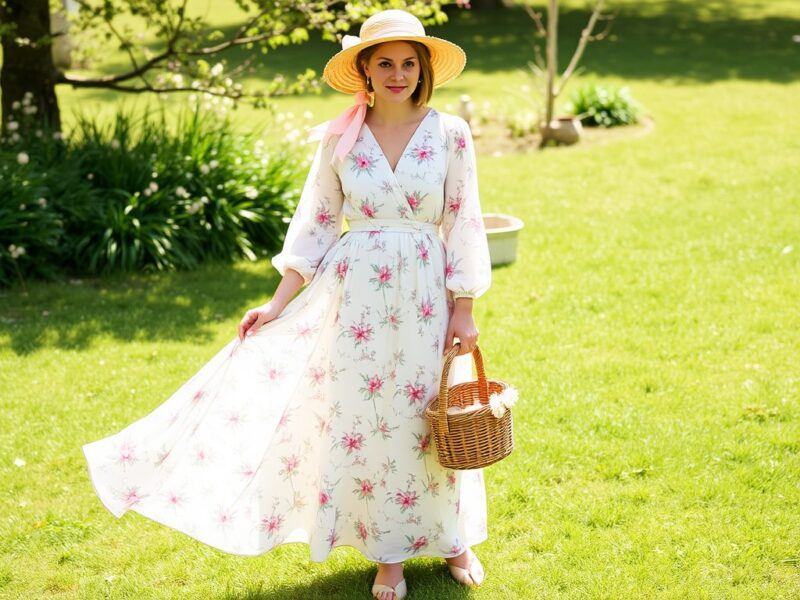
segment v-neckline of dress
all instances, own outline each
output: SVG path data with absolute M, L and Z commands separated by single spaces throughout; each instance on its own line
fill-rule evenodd
M 408 140 L 394 168 L 392 168 L 386 155 L 380 144 L 368 125 L 365 120 L 363 123 L 364 126 L 369 133 L 378 148 L 381 155 L 384 161 L 390 170 L 392 174 L 396 177 L 398 169 L 410 146 L 423 124 L 433 112 L 435 110 L 431 107 L 421 120 Z

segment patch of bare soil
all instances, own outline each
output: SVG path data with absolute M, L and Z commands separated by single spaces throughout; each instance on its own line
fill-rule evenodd
M 512 137 L 505 123 L 498 120 L 491 120 L 473 126 L 473 135 L 477 153 L 498 156 L 509 154 L 519 154 L 534 153 L 539 151 L 540 134 L 536 133 L 530 134 L 523 137 Z M 644 116 L 639 124 L 606 128 L 584 126 L 581 138 L 577 143 L 571 146 L 562 146 L 558 149 L 598 146 L 620 140 L 641 137 L 650 133 L 655 127 L 655 122 L 652 117 Z

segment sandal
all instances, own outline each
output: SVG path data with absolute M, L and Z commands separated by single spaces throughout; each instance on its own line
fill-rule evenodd
M 378 594 L 383 593 L 393 593 L 395 597 L 395 600 L 402 600 L 407 595 L 407 588 L 405 580 L 403 579 L 393 588 L 384 584 L 374 584 L 372 587 L 372 594 L 374 598 L 379 598 Z
M 468 569 L 448 564 L 449 571 L 455 580 L 461 584 L 470 587 L 477 587 L 482 584 L 485 576 L 482 565 L 472 550 L 468 549 L 469 556 Z M 475 565 L 479 568 L 472 569 Z

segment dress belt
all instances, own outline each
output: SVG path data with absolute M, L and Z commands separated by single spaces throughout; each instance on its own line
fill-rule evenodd
M 367 232 L 380 231 L 415 232 L 421 232 L 434 234 L 438 234 L 439 230 L 439 225 L 429 222 L 416 221 L 409 219 L 392 219 L 388 218 L 378 219 L 368 218 L 348 221 L 349 231 L 369 231 Z

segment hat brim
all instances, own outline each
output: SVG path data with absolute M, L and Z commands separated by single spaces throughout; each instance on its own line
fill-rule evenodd
M 359 52 L 365 48 L 386 42 L 397 41 L 417 41 L 427 46 L 431 56 L 430 60 L 432 69 L 434 73 L 434 87 L 440 86 L 457 77 L 463 70 L 466 64 L 466 54 L 460 46 L 446 40 L 432 36 L 414 36 L 402 35 L 384 37 L 359 43 L 346 49 L 341 50 L 328 61 L 323 72 L 323 78 L 332 88 L 344 93 L 356 93 L 364 89 L 364 81 L 360 76 L 355 64 L 355 60 Z

